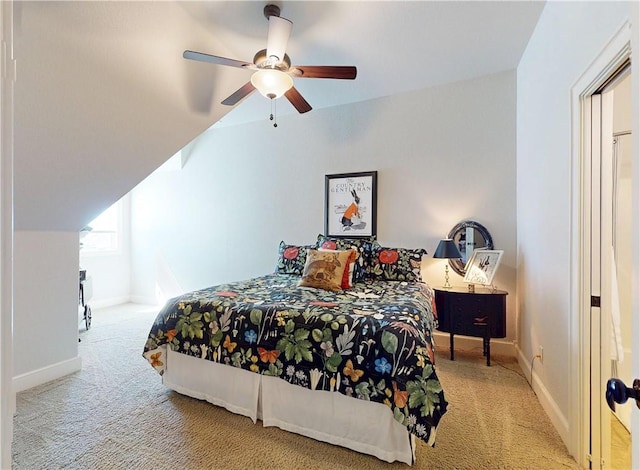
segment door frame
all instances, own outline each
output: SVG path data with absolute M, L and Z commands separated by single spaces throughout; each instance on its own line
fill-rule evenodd
M 576 459 L 581 466 L 589 469 L 591 462 L 602 462 L 603 457 L 600 452 L 601 436 L 599 432 L 592 433 L 591 417 L 594 410 L 598 412 L 604 401 L 604 393 L 592 392 L 591 345 L 600 346 L 600 308 L 591 308 L 591 295 L 600 295 L 600 285 L 592 286 L 592 273 L 600 271 L 600 254 L 591 252 L 592 242 L 599 243 L 599 233 L 592 234 L 592 225 L 595 219 L 600 217 L 600 200 L 595 201 L 591 189 L 592 178 L 600 178 L 599 169 L 592 171 L 591 162 L 595 152 L 599 152 L 599 131 L 591 128 L 594 112 L 600 120 L 600 97 L 594 95 L 631 57 L 631 44 L 632 28 L 630 22 L 626 21 L 588 68 L 571 88 L 572 136 L 572 203 L 570 308 L 570 342 L 571 346 L 570 361 L 570 375 L 579 379 L 571 381 L 569 387 L 570 407 L 569 412 L 572 446 Z M 634 235 L 639 235 L 637 214 L 634 210 Z M 637 110 L 638 93 L 632 94 L 633 109 Z M 634 171 L 632 186 L 638 188 L 640 181 Z M 638 305 L 638 293 L 634 292 L 633 306 L 635 312 Z M 639 257 L 634 253 L 634 264 L 636 275 Z M 632 126 L 633 134 L 637 135 L 637 120 Z M 636 81 L 637 65 L 633 64 L 633 76 Z M 600 362 L 594 365 L 598 377 Z M 592 217 L 592 207 L 596 207 L 596 214 Z M 634 165 L 639 160 L 634 157 Z M 600 463 L 594 466 L 600 468 Z
M 2 1 L 0 8 L 1 57 L 0 64 L 1 71 L 0 104 L 0 263 L 0 468 L 11 468 L 11 445 L 13 438 L 13 417 L 15 410 L 15 394 L 13 388 L 13 345 L 12 341 L 13 329 L 13 207 L 13 94 L 15 78 L 15 61 L 13 55 L 13 1 Z

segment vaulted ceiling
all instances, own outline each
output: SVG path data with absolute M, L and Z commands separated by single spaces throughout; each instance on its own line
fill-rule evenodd
M 76 231 L 147 176 L 154 169 L 211 126 L 221 127 L 267 118 L 270 103 L 256 92 L 232 109 L 219 103 L 250 79 L 250 71 L 184 60 L 181 53 L 188 49 L 250 62 L 255 52 L 266 47 L 268 24 L 262 13 L 265 2 L 227 2 L 27 1 L 14 3 L 14 52 L 18 70 L 15 94 L 15 210 L 17 230 Z M 294 22 L 287 52 L 295 65 L 355 65 L 358 69 L 357 80 L 296 79 L 295 86 L 315 109 L 388 96 L 516 68 L 545 3 L 541 2 L 504 1 L 333 2 L 277 1 L 282 16 Z M 278 99 L 278 115 L 297 113 L 287 101 Z

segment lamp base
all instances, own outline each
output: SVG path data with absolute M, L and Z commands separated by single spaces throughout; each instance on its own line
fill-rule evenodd
M 445 265 L 445 282 L 443 287 L 446 289 L 450 289 L 452 287 L 449 281 L 449 272 L 448 265 L 449 264 Z

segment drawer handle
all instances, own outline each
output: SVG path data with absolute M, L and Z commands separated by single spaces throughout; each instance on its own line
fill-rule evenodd
M 484 317 L 480 317 L 474 318 L 474 321 L 477 323 L 481 324 L 485 324 L 488 317 L 486 316 Z

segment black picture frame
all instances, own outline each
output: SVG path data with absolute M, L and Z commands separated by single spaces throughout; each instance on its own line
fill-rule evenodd
M 376 235 L 377 225 L 377 171 L 325 175 L 325 236 L 341 238 L 368 238 Z

